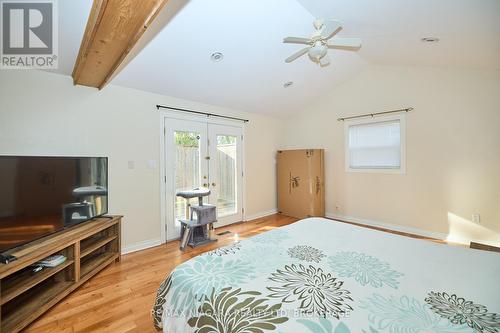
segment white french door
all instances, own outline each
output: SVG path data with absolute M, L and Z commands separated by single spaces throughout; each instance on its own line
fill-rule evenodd
M 223 125 L 212 124 L 208 124 L 208 147 L 210 159 L 209 160 L 209 185 L 212 193 L 210 197 L 210 203 L 217 206 L 217 215 L 218 221 L 214 227 L 218 227 L 241 221 L 243 212 L 242 188 L 243 184 L 242 157 L 242 128 Z
M 243 181 L 242 158 L 243 149 L 242 144 L 243 131 L 242 127 L 196 120 L 177 119 L 164 117 L 165 151 L 164 161 L 165 187 L 164 204 L 166 235 L 167 240 L 178 238 L 180 233 L 180 226 L 179 219 L 184 219 L 186 214 L 185 208 L 186 204 L 184 199 L 176 197 L 177 191 L 188 190 L 199 187 L 206 187 L 210 189 L 212 195 L 204 198 L 204 202 L 213 204 L 217 206 L 217 227 L 241 221 L 243 216 Z M 192 204 L 196 204 L 197 199 L 192 199 Z

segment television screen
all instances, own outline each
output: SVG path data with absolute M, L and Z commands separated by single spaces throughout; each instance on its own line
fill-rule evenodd
M 0 253 L 4 251 L 93 218 L 107 213 L 108 209 L 107 157 L 38 157 L 0 156 Z

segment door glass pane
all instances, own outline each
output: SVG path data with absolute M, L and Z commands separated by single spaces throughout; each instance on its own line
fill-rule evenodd
M 238 210 L 237 203 L 237 162 L 237 137 L 228 135 L 217 135 L 217 178 L 219 183 L 217 192 L 217 212 L 219 217 L 235 214 Z
M 200 172 L 200 134 L 195 132 L 175 131 L 174 133 L 176 161 L 175 162 L 175 192 L 192 189 L 200 186 L 200 181 L 201 177 Z M 186 199 L 175 197 L 175 215 L 176 221 L 179 219 L 185 219 L 186 209 Z

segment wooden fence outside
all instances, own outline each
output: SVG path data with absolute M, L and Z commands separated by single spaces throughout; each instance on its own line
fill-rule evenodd
M 217 150 L 217 159 L 218 171 L 216 169 L 218 181 L 219 199 L 230 201 L 234 201 L 236 197 L 235 191 L 237 186 L 236 179 L 236 144 L 228 144 L 226 145 L 218 145 Z M 191 147 L 177 146 L 176 157 L 176 176 L 175 183 L 177 189 L 192 189 L 203 185 L 198 182 L 202 175 L 199 175 L 199 167 L 200 163 L 199 150 L 197 147 Z

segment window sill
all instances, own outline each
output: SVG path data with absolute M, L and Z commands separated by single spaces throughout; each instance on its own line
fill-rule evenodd
M 345 171 L 349 173 L 365 173 L 386 174 L 398 174 L 402 175 L 406 174 L 406 170 L 404 168 L 394 169 L 363 169 L 365 168 L 356 169 L 347 167 Z

